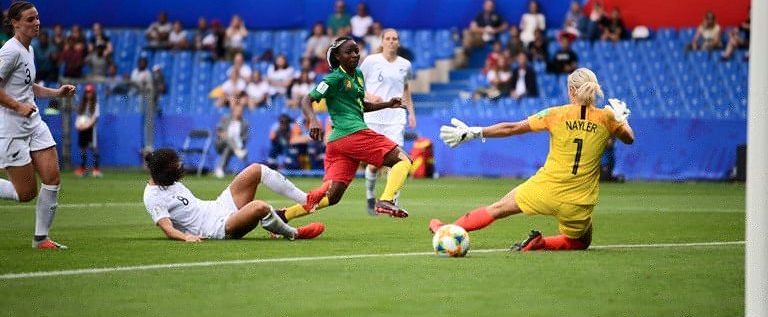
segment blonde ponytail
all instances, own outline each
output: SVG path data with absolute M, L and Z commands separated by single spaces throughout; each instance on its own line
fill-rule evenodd
M 594 105 L 596 101 L 596 96 L 602 97 L 603 93 L 601 87 L 598 82 L 595 74 L 590 70 L 586 68 L 578 68 L 568 76 L 568 89 L 574 91 L 573 98 L 577 104 L 585 106 Z

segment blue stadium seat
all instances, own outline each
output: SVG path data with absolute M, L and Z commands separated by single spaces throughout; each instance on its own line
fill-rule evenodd
M 413 31 L 409 30 L 399 30 L 399 32 L 398 33 L 401 45 L 407 48 L 411 48 L 414 47 L 414 35 Z
M 677 32 L 675 29 L 671 28 L 661 28 L 657 30 L 656 35 L 656 39 L 664 41 L 676 41 L 677 39 Z

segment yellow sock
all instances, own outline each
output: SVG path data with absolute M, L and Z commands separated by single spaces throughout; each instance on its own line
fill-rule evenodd
M 411 166 L 411 162 L 408 160 L 401 160 L 401 161 L 392 166 L 391 170 L 389 171 L 386 184 L 383 192 L 380 199 L 385 200 L 392 201 L 395 195 L 403 186 L 408 176 Z
M 304 216 L 310 213 L 305 210 L 301 204 L 296 204 L 292 206 L 287 208 L 286 207 L 285 215 L 286 219 L 290 221 L 290 220 Z M 321 200 L 316 208 L 318 210 L 327 207 L 329 204 L 329 200 L 327 196 Z

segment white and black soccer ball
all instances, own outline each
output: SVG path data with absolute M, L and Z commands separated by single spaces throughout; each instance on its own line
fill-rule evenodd
M 451 224 L 447 224 L 439 228 L 435 233 L 433 239 L 433 247 L 437 255 L 441 256 L 456 257 L 462 257 L 466 255 L 470 247 L 470 243 L 469 236 L 466 230 L 459 226 Z

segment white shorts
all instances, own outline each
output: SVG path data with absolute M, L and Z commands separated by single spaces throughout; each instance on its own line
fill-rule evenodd
M 390 124 L 370 123 L 366 123 L 369 128 L 374 131 L 385 136 L 397 144 L 398 146 L 403 147 L 404 143 L 404 138 L 405 124 Z
M 55 146 L 56 144 L 46 123 L 42 121 L 32 132 L 30 135 L 22 137 L 0 137 L 0 168 L 5 168 L 10 166 L 17 167 L 24 166 L 31 163 L 31 152 L 42 150 Z
M 234 213 L 238 211 L 238 209 L 234 202 L 229 186 L 217 197 L 216 201 L 203 201 L 204 209 L 208 215 L 201 226 L 201 235 L 211 239 L 224 239 L 226 236 L 225 228 L 227 219 Z

